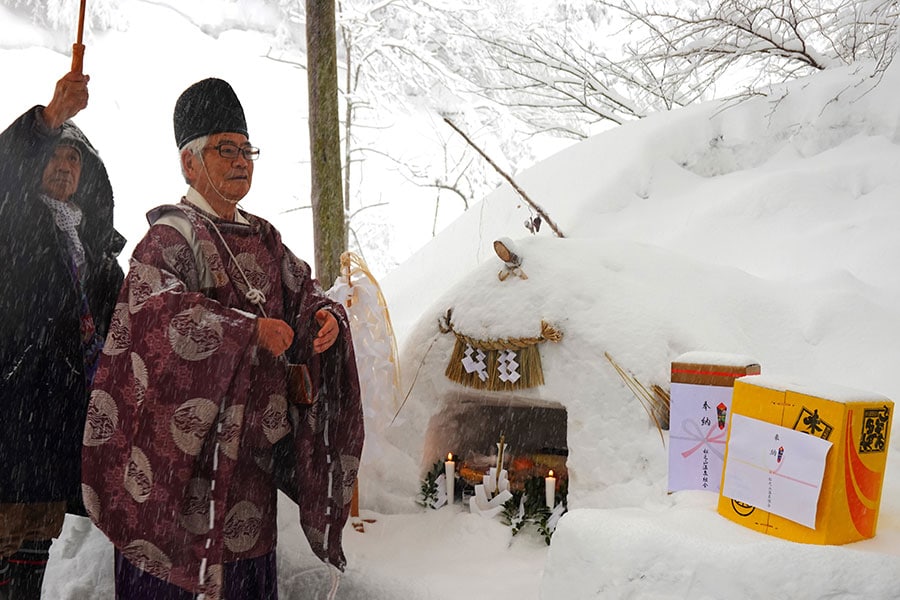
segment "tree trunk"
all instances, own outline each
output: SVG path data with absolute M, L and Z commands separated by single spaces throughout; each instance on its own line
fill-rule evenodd
M 311 172 L 311 202 L 313 213 L 316 276 L 324 288 L 329 288 L 340 273 L 340 256 L 347 248 L 342 192 L 340 135 L 338 111 L 338 81 L 337 77 L 335 0 L 306 0 L 306 22 Z

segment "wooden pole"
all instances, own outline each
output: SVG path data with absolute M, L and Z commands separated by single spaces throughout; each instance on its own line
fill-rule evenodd
M 85 47 L 83 43 L 83 35 L 86 4 L 86 0 L 80 0 L 80 7 L 76 42 L 73 46 L 72 55 L 72 62 L 71 71 L 75 73 L 82 74 L 83 70 L 83 63 Z
M 325 285 L 331 285 L 340 275 L 340 256 L 347 248 L 346 226 L 342 192 L 341 135 L 339 112 L 335 0 L 306 0 L 306 23 L 309 132 L 310 138 L 310 191 L 313 214 L 315 267 L 316 278 Z

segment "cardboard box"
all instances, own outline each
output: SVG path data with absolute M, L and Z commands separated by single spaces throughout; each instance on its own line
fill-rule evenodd
M 754 359 L 740 355 L 705 352 L 689 352 L 676 358 L 671 364 L 669 460 L 668 488 L 670 492 L 689 489 L 719 492 L 727 432 L 727 421 L 731 411 L 732 390 L 735 379 L 750 374 L 760 374 L 760 366 Z
M 876 529 L 894 403 L 881 395 L 836 386 L 806 385 L 764 376 L 739 378 L 735 383 L 732 404 L 732 417 L 740 415 L 824 439 L 832 444 L 825 457 L 824 471 L 815 511 L 814 529 L 736 499 L 725 496 L 726 488 L 735 488 L 730 481 L 729 451 L 733 440 L 729 440 L 723 471 L 723 484 L 718 503 L 718 512 L 727 518 L 755 530 L 793 541 L 820 544 L 841 544 L 874 537 Z M 733 424 L 729 421 L 729 436 Z

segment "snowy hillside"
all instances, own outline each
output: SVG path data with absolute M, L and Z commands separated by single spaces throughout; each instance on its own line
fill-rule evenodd
M 516 336 L 540 317 L 562 324 L 568 337 L 542 351 L 547 384 L 519 395 L 537 402 L 556 401 L 568 410 L 571 513 L 562 520 L 544 569 L 540 598 L 656 597 L 661 598 L 769 597 L 778 589 L 795 598 L 867 594 L 881 598 L 894 594 L 894 573 L 900 565 L 899 462 L 896 437 L 890 447 L 878 537 L 839 548 L 788 544 L 738 529 L 715 514 L 715 499 L 700 491 L 666 495 L 666 453 L 639 405 L 603 358 L 607 351 L 646 384 L 667 385 L 671 361 L 687 350 L 736 353 L 757 358 L 764 373 L 821 384 L 839 384 L 898 398 L 896 367 L 900 354 L 900 299 L 897 281 L 900 178 L 900 112 L 892 101 L 900 87 L 900 66 L 896 65 L 880 80 L 860 70 L 825 73 L 744 102 L 703 105 L 631 123 L 563 151 L 516 177 L 528 194 L 550 214 L 567 238 L 561 241 L 545 228 L 535 240 L 522 226 L 531 213 L 510 188 L 499 189 L 386 278 L 385 287 L 404 342 L 401 349 L 407 403 L 388 437 L 406 450 L 417 469 L 439 456 L 425 432 L 430 418 L 467 393 L 442 375 L 452 344 L 437 326 L 449 307 L 459 329 L 480 340 Z M 528 281 L 500 282 L 496 275 L 503 265 L 494 254 L 491 242 L 505 236 L 516 237 Z M 766 578 L 738 577 L 738 573 L 766 573 Z

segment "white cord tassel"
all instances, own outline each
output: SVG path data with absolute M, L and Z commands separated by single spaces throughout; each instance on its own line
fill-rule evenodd
M 251 288 L 245 293 L 245 298 L 252 304 L 262 307 L 266 301 L 266 298 L 264 294 L 261 290 L 255 288 Z
M 229 255 L 233 263 L 242 277 L 248 290 L 244 297 L 252 304 L 257 306 L 264 317 L 268 317 L 263 306 L 266 300 L 264 293 L 260 290 L 251 286 L 250 282 L 244 271 L 239 264 L 230 247 L 225 240 L 215 222 L 201 213 L 197 212 L 197 214 L 208 222 L 216 233 Z

